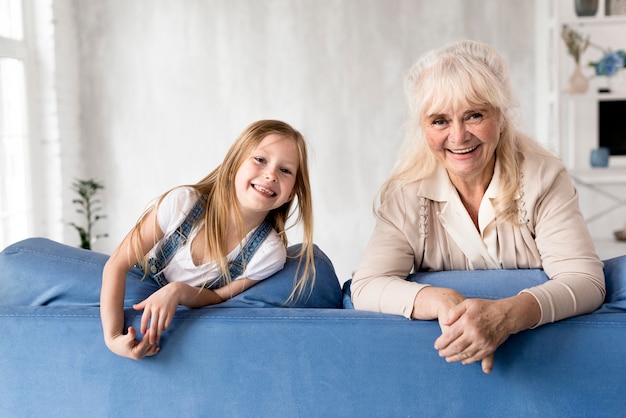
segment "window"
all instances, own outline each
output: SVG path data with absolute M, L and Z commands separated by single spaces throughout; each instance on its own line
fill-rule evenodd
M 29 202 L 30 190 L 28 178 L 28 149 L 29 139 L 27 109 L 26 70 L 26 49 L 24 41 L 22 0 L 0 0 L 0 248 L 26 237 L 30 233 L 32 215 Z

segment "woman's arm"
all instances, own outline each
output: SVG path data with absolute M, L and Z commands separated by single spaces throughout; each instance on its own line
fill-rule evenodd
M 550 278 L 548 282 L 526 290 L 515 296 L 499 300 L 468 299 L 461 302 L 440 319 L 442 334 L 435 343 L 435 347 L 447 361 L 460 361 L 467 364 L 482 360 L 484 371 L 488 373 L 493 365 L 493 353 L 510 335 L 550 322 L 589 312 L 597 308 L 604 298 L 605 288 L 601 262 L 595 253 L 592 241 L 578 206 L 578 196 L 565 169 L 559 170 L 559 166 L 547 162 L 532 173 L 540 180 L 527 184 L 525 199 L 528 206 L 535 243 L 541 255 L 544 269 Z
M 553 166 L 545 168 L 546 173 L 539 171 L 542 181 L 535 182 L 544 187 L 533 206 L 534 230 L 536 244 L 542 259 L 542 266 L 550 280 L 543 284 L 523 291 L 533 295 L 541 307 L 541 317 L 536 326 L 587 313 L 596 309 L 603 303 L 606 291 L 602 262 L 597 256 L 592 239 L 579 207 L 577 192 L 565 168 L 558 170 Z
M 419 240 L 417 236 L 407 236 L 406 231 L 419 231 L 419 211 L 416 198 L 410 199 L 414 203 L 410 205 L 406 203 L 405 194 L 415 196 L 416 192 L 410 191 L 398 190 L 391 194 L 377 212 L 376 225 L 358 268 L 354 271 L 351 286 L 351 296 L 355 309 L 399 315 L 409 318 L 414 317 L 416 296 L 427 285 L 406 281 L 416 262 L 416 258 L 421 258 L 421 253 L 416 257 L 412 241 Z

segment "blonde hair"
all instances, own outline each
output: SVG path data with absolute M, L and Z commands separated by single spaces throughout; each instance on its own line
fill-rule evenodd
M 498 222 L 518 222 L 515 200 L 521 178 L 521 166 L 524 160 L 524 154 L 531 153 L 544 156 L 554 156 L 518 129 L 515 115 L 517 104 L 512 91 L 507 64 L 494 48 L 486 44 L 474 41 L 461 41 L 425 54 L 410 68 L 405 80 L 405 92 L 408 103 L 409 114 L 403 148 L 390 176 L 380 189 L 379 196 L 381 204 L 390 192 L 408 183 L 423 179 L 433 174 L 439 163 L 427 145 L 421 123 L 425 115 L 439 113 L 462 105 L 489 106 L 498 112 L 503 129 L 495 153 L 500 165 L 501 194 L 494 201 Z
M 187 186 L 194 189 L 199 196 L 206 198 L 206 209 L 203 215 L 208 250 L 213 256 L 218 267 L 219 274 L 225 276 L 227 284 L 231 280 L 227 258 L 228 250 L 225 245 L 225 239 L 229 222 L 234 212 L 239 242 L 246 236 L 233 183 L 237 172 L 243 163 L 258 146 L 267 135 L 274 134 L 293 139 L 297 146 L 299 157 L 299 164 L 292 193 L 294 197 L 280 207 L 272 210 L 268 214 L 267 219 L 282 239 L 284 246 L 288 245 L 286 230 L 302 222 L 303 241 L 297 256 L 299 260 L 292 291 L 286 303 L 292 302 L 301 296 L 307 287 L 312 290 L 315 280 L 314 250 L 313 243 L 313 217 L 306 142 L 299 132 L 286 123 L 276 120 L 261 120 L 251 124 L 242 132 L 229 149 L 222 163 L 198 183 Z M 142 216 L 131 233 L 137 246 L 140 242 L 140 229 L 150 211 L 155 210 L 169 191 L 159 198 L 154 206 Z M 297 212 L 296 220 L 287 228 L 287 221 Z M 144 271 L 147 271 L 147 256 L 143 258 Z

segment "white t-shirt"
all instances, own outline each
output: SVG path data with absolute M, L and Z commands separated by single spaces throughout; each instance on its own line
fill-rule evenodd
M 203 222 L 201 219 L 198 224 L 194 225 L 185 244 L 177 251 L 163 271 L 163 276 L 170 282 L 182 282 L 192 286 L 200 286 L 219 277 L 216 263 L 212 261 L 208 263 L 196 266 L 191 257 L 190 246 Z M 231 278 L 234 280 L 245 277 L 254 280 L 259 281 L 264 279 L 283 268 L 286 261 L 286 248 L 276 232 L 273 228 L 250 260 L 248 260 L 245 270 L 241 276 Z M 179 187 L 168 193 L 159 206 L 157 213 L 158 223 L 166 238 L 180 226 L 197 201 L 197 196 L 191 187 Z M 230 261 L 235 259 L 240 251 L 239 245 L 226 257 Z M 162 243 L 158 243 L 150 252 L 150 257 L 154 256 L 156 249 Z M 246 242 L 255 230 L 251 230 L 242 243 Z

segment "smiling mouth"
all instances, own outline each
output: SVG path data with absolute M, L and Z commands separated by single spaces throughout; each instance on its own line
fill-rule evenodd
M 253 188 L 261 193 L 270 197 L 274 197 L 276 194 L 276 193 L 269 189 L 268 189 L 256 184 L 253 184 Z
M 454 154 L 460 155 L 465 154 L 467 154 L 473 151 L 479 147 L 477 146 L 472 147 L 463 149 L 457 150 L 448 149 L 448 151 Z

